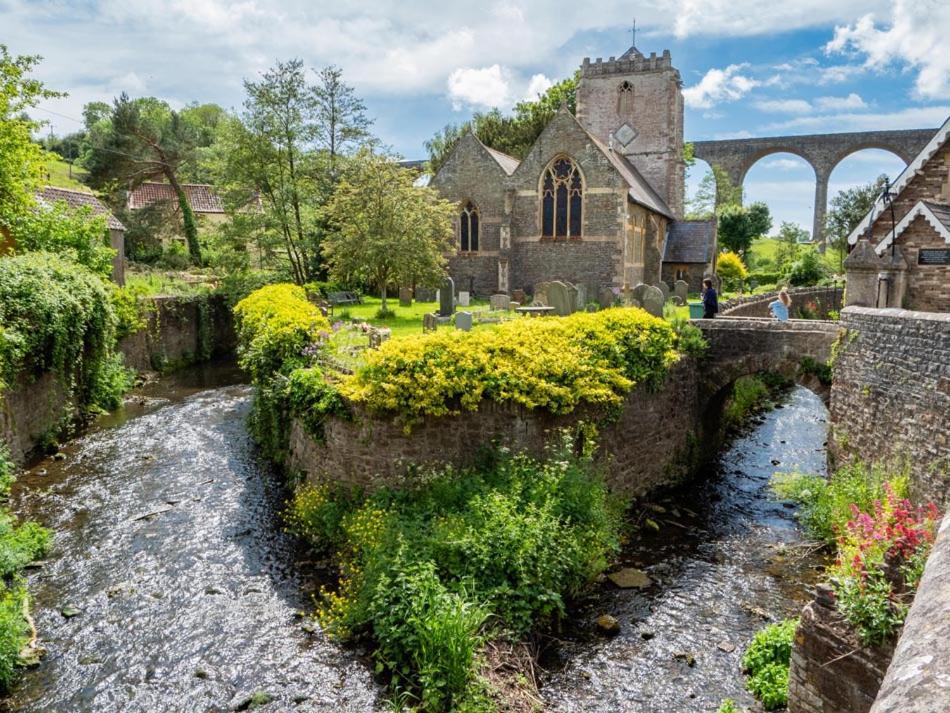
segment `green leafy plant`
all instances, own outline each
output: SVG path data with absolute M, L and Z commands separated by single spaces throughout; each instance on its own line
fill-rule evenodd
M 723 414 L 722 421 L 726 429 L 739 427 L 751 413 L 762 407 L 769 400 L 770 394 L 769 388 L 763 379 L 756 376 L 745 376 L 736 380 L 732 393 L 727 402 Z
M 333 635 L 344 639 L 368 634 L 375 642 L 377 667 L 392 674 L 394 690 L 403 690 L 424 711 L 460 710 L 476 686 L 477 653 L 485 638 L 519 637 L 540 624 L 555 621 L 565 613 L 566 601 L 606 567 L 608 557 L 619 545 L 622 504 L 610 497 L 589 456 L 574 456 L 574 443 L 566 436 L 544 461 L 498 452 L 487 458 L 480 467 L 464 471 L 448 470 L 427 476 L 416 486 L 361 495 L 324 486 L 299 488 L 290 507 L 289 525 L 322 549 L 336 550 L 340 561 L 340 582 L 334 590 L 324 590 L 318 611 L 321 624 Z
M 788 696 L 788 677 L 792 644 L 799 619 L 789 619 L 776 624 L 772 624 L 757 632 L 742 659 L 743 670 L 749 675 L 747 687 L 762 703 L 765 710 L 773 710 L 786 705 Z

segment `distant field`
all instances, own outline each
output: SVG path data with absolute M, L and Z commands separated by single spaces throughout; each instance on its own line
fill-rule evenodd
M 752 255 L 754 259 L 766 259 L 774 261 L 776 253 L 782 241 L 772 238 L 759 238 L 754 241 L 751 250 Z M 839 272 L 839 256 L 837 251 L 829 247 L 823 257 L 826 266 L 833 272 Z
M 46 170 L 48 177 L 44 180 L 47 184 L 52 186 L 88 192 L 93 192 L 88 188 L 79 179 L 87 175 L 86 171 L 75 166 L 72 167 L 72 178 L 70 175 L 70 167 L 68 162 L 54 155 L 46 164 Z

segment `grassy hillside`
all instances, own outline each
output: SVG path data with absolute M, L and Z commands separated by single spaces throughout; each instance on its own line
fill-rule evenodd
M 46 165 L 46 171 L 48 175 L 46 182 L 49 185 L 62 188 L 93 192 L 81 182 L 81 178 L 86 175 L 86 171 L 76 166 L 72 166 L 72 176 L 70 176 L 70 168 L 69 163 L 52 153 L 50 159 Z
M 781 244 L 781 241 L 773 238 L 758 238 L 753 243 L 751 250 L 753 261 L 763 259 L 772 261 L 774 263 L 777 250 Z M 839 272 L 839 256 L 837 251 L 833 248 L 829 247 L 823 256 L 824 263 L 831 272 L 835 273 Z

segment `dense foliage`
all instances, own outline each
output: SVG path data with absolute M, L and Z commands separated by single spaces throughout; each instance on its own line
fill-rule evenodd
M 744 254 L 748 253 L 754 239 L 767 234 L 772 225 L 772 220 L 767 204 L 760 202 L 755 202 L 747 206 L 739 204 L 730 204 L 722 205 L 717 209 L 718 219 L 718 241 L 720 246 L 737 253 Z
M 724 289 L 731 290 L 737 290 L 743 285 L 749 274 L 745 264 L 740 256 L 728 249 L 717 257 L 716 271 L 718 276 L 722 279 Z
M 427 416 L 435 416 L 476 409 L 482 399 L 512 403 L 529 408 L 542 408 L 554 413 L 568 413 L 581 404 L 618 407 L 625 393 L 639 383 L 658 384 L 677 357 L 675 334 L 668 323 L 637 309 L 610 309 L 595 313 L 581 313 L 558 319 L 518 320 L 501 324 L 493 329 L 471 332 L 445 331 L 410 339 L 391 340 L 367 355 L 365 366 L 339 386 L 344 396 L 373 410 L 393 413 L 408 426 Z
M 21 573 L 24 566 L 47 553 L 51 540 L 51 533 L 34 522 L 18 523 L 5 505 L 0 505 L 0 692 L 7 690 L 15 679 L 18 668 L 21 664 L 20 656 L 30 638 L 30 628 L 25 616 L 28 605 L 28 596 Z M 4 446 L 0 443 L 0 498 L 6 498 L 14 478 L 14 467 Z
M 807 532 L 827 544 L 837 546 L 837 561 L 828 571 L 836 594 L 838 608 L 863 644 L 880 644 L 892 638 L 899 630 L 905 618 L 935 535 L 938 512 L 932 503 L 924 507 L 915 507 L 905 497 L 908 485 L 907 472 L 894 472 L 882 466 L 870 466 L 857 462 L 838 470 L 829 480 L 813 475 L 777 475 L 772 485 L 780 496 L 793 499 L 800 504 L 799 517 Z
M 84 266 L 104 279 L 109 279 L 112 271 L 112 261 L 116 252 L 110 245 L 106 220 L 105 216 L 95 216 L 88 207 L 72 208 L 61 201 L 51 206 L 40 206 L 16 216 L 9 221 L 8 227 L 18 252 L 33 252 L 42 251 L 55 254 Z
M 341 575 L 338 588 L 324 592 L 318 614 L 324 627 L 336 637 L 370 636 L 376 645 L 375 656 L 379 668 L 392 674 L 394 688 L 409 691 L 421 711 L 453 711 L 480 699 L 476 653 L 487 638 L 520 637 L 540 623 L 550 623 L 565 613 L 565 602 L 606 566 L 607 556 L 618 548 L 621 505 L 609 497 L 589 458 L 574 456 L 570 439 L 565 438 L 544 462 L 500 452 L 477 469 L 462 472 L 450 471 L 430 477 L 424 485 L 400 491 L 383 490 L 370 496 L 348 495 L 323 487 L 299 489 L 289 516 L 293 527 L 316 545 L 339 553 Z
M 875 201 L 880 197 L 888 180 L 887 175 L 881 175 L 872 182 L 840 191 L 831 199 L 825 225 L 825 235 L 828 242 L 837 249 L 840 259 L 838 269 L 843 273 L 843 260 L 847 253 L 847 237 L 874 205 Z
M 114 352 L 116 320 L 108 290 L 102 281 L 87 269 L 47 253 L 28 253 L 0 260 L 0 383 L 9 384 L 22 370 L 31 375 L 50 370 L 57 374 L 69 391 L 76 406 L 97 405 L 107 408 L 115 405 L 122 391 L 128 386 L 121 360 Z
M 310 365 L 304 350 L 320 338 L 320 333 L 328 331 L 330 326 L 317 307 L 308 301 L 303 288 L 287 284 L 276 284 L 263 287 L 237 303 L 234 309 L 239 344 L 238 355 L 239 363 L 248 373 L 258 389 L 252 417 L 252 427 L 257 439 L 269 456 L 279 459 L 286 439 L 290 377 L 294 370 Z
M 786 705 L 788 698 L 788 679 L 793 638 L 798 624 L 798 619 L 789 619 L 776 624 L 772 624 L 757 632 L 742 659 L 743 670 L 750 675 L 746 686 L 762 703 L 765 710 L 774 710 Z

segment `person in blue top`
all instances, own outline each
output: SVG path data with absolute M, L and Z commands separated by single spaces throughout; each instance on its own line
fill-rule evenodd
M 787 321 L 789 318 L 789 310 L 791 303 L 791 299 L 787 291 L 783 289 L 779 294 L 779 298 L 768 305 L 771 314 L 779 321 Z
M 719 311 L 717 290 L 713 287 L 712 279 L 707 278 L 703 280 L 704 288 L 702 294 L 703 314 L 703 318 L 714 318 Z

